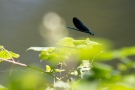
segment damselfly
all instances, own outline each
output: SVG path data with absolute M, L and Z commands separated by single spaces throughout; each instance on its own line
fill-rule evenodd
M 73 19 L 73 23 L 76 28 L 74 28 L 67 26 L 67 28 L 75 30 L 82 32 L 87 33 L 93 36 L 95 34 L 89 30 L 78 18 L 74 17 Z

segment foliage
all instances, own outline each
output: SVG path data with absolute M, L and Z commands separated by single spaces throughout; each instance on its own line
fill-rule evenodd
M 39 56 L 40 60 L 44 61 L 46 60 L 51 63 L 46 65 L 45 70 L 39 70 L 35 68 L 31 68 L 42 72 L 43 73 L 39 75 L 36 71 L 36 73 L 32 71 L 27 70 L 27 72 L 12 75 L 11 79 L 9 83 L 10 90 L 30 90 L 34 89 L 39 90 L 44 90 L 46 87 L 46 90 L 98 90 L 135 90 L 135 79 L 134 75 L 135 73 L 131 72 L 135 67 L 135 62 L 128 57 L 130 56 L 134 56 L 135 54 L 135 46 L 129 47 L 124 47 L 120 49 L 116 50 L 112 50 L 107 48 L 106 45 L 93 41 L 89 40 L 89 37 L 85 40 L 75 40 L 72 38 L 66 37 L 61 40 L 57 43 L 55 47 L 31 47 L 26 50 L 31 50 L 38 51 L 40 52 Z M 75 62 L 80 64 L 77 66 L 66 65 L 66 62 L 71 61 L 74 60 Z M 114 62 L 115 60 L 115 64 L 116 65 L 112 66 L 104 62 L 109 62 Z M 14 54 L 10 53 L 12 57 L 17 57 L 18 54 Z M 1 53 L 0 58 L 4 58 L 2 54 Z M 9 57 L 4 59 L 13 59 L 8 56 Z M 1 45 L 0 49 L 2 50 L 3 47 Z M 44 75 L 44 73 L 48 74 L 49 75 Z M 52 84 L 52 80 L 53 78 L 53 82 Z M 29 67 L 31 66 L 26 66 Z M 68 67 L 69 69 L 66 68 Z
M 0 62 L 2 57 L 2 59 L 7 59 L 18 58 L 19 56 L 19 54 L 14 53 L 5 49 L 3 45 L 2 47 L 0 44 Z
M 27 50 L 41 51 L 40 55 L 39 55 L 41 60 L 50 60 L 54 62 L 56 61 L 57 62 L 68 59 L 68 58 L 73 56 L 73 55 L 79 58 L 80 58 L 80 60 L 93 58 L 96 54 L 101 52 L 103 50 L 103 46 L 99 43 L 92 41 L 91 42 L 88 38 L 85 40 L 75 40 L 71 38 L 63 38 L 63 39 L 59 41 L 56 45 L 56 47 L 31 47 Z

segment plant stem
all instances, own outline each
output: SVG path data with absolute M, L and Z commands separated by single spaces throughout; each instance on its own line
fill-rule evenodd
M 0 59 L 1 60 L 6 61 L 14 64 L 26 67 L 36 70 L 40 72 L 45 73 L 59 80 L 59 78 L 52 74 L 53 73 L 45 72 L 45 71 L 31 66 L 18 62 L 12 60 L 1 58 Z

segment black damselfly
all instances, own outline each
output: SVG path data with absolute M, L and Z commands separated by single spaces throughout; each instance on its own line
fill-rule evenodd
M 67 28 L 75 30 L 82 32 L 88 33 L 93 36 L 95 34 L 89 30 L 78 18 L 74 17 L 73 19 L 73 23 L 76 28 L 74 28 L 67 26 Z

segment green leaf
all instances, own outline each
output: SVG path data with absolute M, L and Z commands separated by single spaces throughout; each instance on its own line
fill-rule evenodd
M 10 51 L 4 50 L 0 50 L 0 58 L 7 59 L 18 58 L 19 56 L 19 54 L 14 53 Z
M 79 57 L 81 60 L 86 59 L 90 59 L 94 57 L 96 55 L 103 50 L 103 47 L 101 46 L 104 46 L 96 42 L 88 40 L 90 39 L 88 38 L 85 40 L 75 40 L 72 38 L 67 37 L 62 39 L 57 43 L 57 47 L 31 47 L 26 50 L 28 50 L 41 51 L 40 56 L 39 54 L 41 60 L 51 60 L 58 61 L 56 60 L 61 61 L 67 59 L 71 56 Z
M 90 41 L 89 38 L 86 38 L 85 43 L 88 45 L 103 45 L 99 43 L 94 41 Z
M 105 52 L 100 54 L 100 56 L 99 54 L 97 59 L 100 60 L 112 60 L 118 58 L 119 59 L 130 56 L 135 55 L 135 46 L 131 46 L 133 47 L 125 47 L 120 49 L 109 51 L 105 51 Z
M 47 64 L 45 69 L 47 69 L 44 71 L 48 72 L 51 72 L 52 70 L 50 66 L 48 65 Z
M 18 58 L 19 56 L 19 54 L 14 53 L 10 51 L 8 54 L 6 51 L 0 51 L 0 58 L 9 59 L 14 58 Z M 10 54 L 10 55 L 9 56 L 9 54 Z
M 97 69 L 105 72 L 109 72 L 113 70 L 113 67 L 109 65 L 101 63 L 93 63 L 93 67 Z
M 9 50 L 10 55 L 14 58 L 18 58 L 20 55 L 12 52 L 10 51 Z
M 93 68 L 92 66 L 93 73 L 94 71 L 93 77 L 97 79 L 97 78 L 101 79 L 105 79 L 104 80 L 106 79 L 110 79 L 112 75 L 113 67 L 112 67 L 109 65 L 101 63 L 96 63 L 98 62 L 94 63 L 93 64 Z
M 92 45 L 90 46 L 97 45 L 103 45 L 97 42 L 91 41 L 90 42 L 89 38 L 86 38 L 86 40 L 74 40 L 73 42 L 76 46 L 81 45 Z
M 55 49 L 55 47 L 31 47 L 26 50 L 28 50 L 41 51 L 51 51 Z
M 40 60 L 46 60 L 50 57 L 48 56 L 51 54 L 46 51 L 42 51 L 39 56 L 40 58 Z
M 67 37 L 62 39 L 56 44 L 59 46 L 63 46 L 72 47 L 76 46 L 73 44 L 74 39 Z
M 133 47 L 125 47 L 121 49 L 120 50 L 121 56 L 128 56 L 135 55 L 135 46 L 131 46 Z

